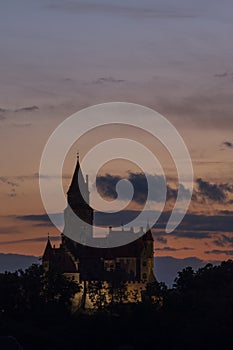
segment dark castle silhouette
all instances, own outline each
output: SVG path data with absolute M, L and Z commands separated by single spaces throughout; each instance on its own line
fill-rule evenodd
M 108 283 L 110 276 L 118 275 L 116 276 L 126 283 L 129 290 L 137 290 L 140 300 L 142 292 L 146 289 L 146 284 L 156 282 L 154 274 L 154 241 L 149 226 L 144 234 L 141 229 L 138 234 L 134 233 L 133 229 L 117 231 L 109 227 L 109 233 L 110 241 L 115 239 L 121 235 L 130 235 L 135 239 L 131 242 L 124 245 L 108 248 L 98 248 L 98 243 L 105 238 L 94 238 L 92 230 L 93 222 L 93 210 L 89 204 L 88 175 L 85 182 L 80 166 L 79 156 L 70 186 L 67 195 L 68 205 L 64 212 L 65 224 L 64 230 L 61 236 L 61 243 L 59 247 L 52 247 L 49 237 L 42 259 L 43 266 L 47 270 L 54 266 L 67 276 L 74 278 L 78 283 L 82 284 L 94 281 L 104 281 Z M 73 225 L 71 215 L 72 210 L 81 220 L 77 225 Z M 74 228 L 79 238 L 79 243 L 69 238 L 72 235 Z M 88 242 L 95 243 L 95 247 L 87 245 Z M 80 300 L 81 296 L 77 296 L 76 301 Z

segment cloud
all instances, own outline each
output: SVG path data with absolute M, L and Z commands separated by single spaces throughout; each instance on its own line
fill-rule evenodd
M 12 197 L 16 197 L 17 195 L 15 188 L 12 188 L 10 192 L 9 194 L 8 192 L 8 196 L 12 198 Z
M 159 219 L 152 229 L 154 238 L 158 243 L 167 244 L 167 237 L 173 237 L 177 239 L 206 240 L 214 239 L 220 245 L 222 241 L 227 245 L 231 244 L 231 239 L 227 241 L 227 239 L 224 234 L 228 237 L 232 237 L 228 233 L 232 231 L 233 223 L 233 215 L 200 215 L 187 213 L 177 229 L 169 234 L 165 233 L 165 228 L 171 214 L 170 210 L 162 213 Z M 96 227 L 109 227 L 107 226 L 117 227 L 121 226 L 122 221 L 125 226 L 139 215 L 141 211 L 131 210 L 126 210 L 116 213 L 112 213 L 94 212 L 94 223 Z M 15 219 L 20 221 L 31 222 L 33 226 L 40 227 L 49 227 L 53 225 L 50 220 L 47 214 L 33 214 L 29 215 L 24 215 L 14 216 Z M 63 213 L 53 213 L 53 218 L 56 222 L 58 226 L 62 227 L 64 223 Z M 153 218 L 156 213 L 152 210 L 147 212 L 147 218 Z M 223 238 L 221 238 L 223 234 Z
M 233 250 L 219 250 L 215 249 L 213 250 L 205 251 L 205 254 L 214 254 L 219 255 L 223 254 L 231 256 L 233 256 Z
M 233 233 L 228 234 L 230 235 L 223 234 L 219 237 L 213 241 L 214 244 L 220 247 L 226 247 L 224 246 L 233 247 Z
M 229 141 L 224 141 L 222 144 L 227 148 L 233 148 L 233 143 Z
M 9 245 L 14 244 L 27 243 L 46 242 L 48 238 L 43 236 L 44 237 L 38 237 L 25 239 L 21 239 L 8 241 L 3 241 L 2 240 L 1 245 Z M 53 241 L 60 241 L 61 239 L 61 237 L 59 236 L 52 236 L 51 239 Z
M 29 112 L 34 112 L 39 110 L 39 107 L 35 105 L 31 106 L 22 107 L 17 109 L 8 109 L 0 108 L 0 121 L 3 121 L 7 119 L 7 115 L 12 113 Z M 33 124 L 32 123 L 28 122 L 23 123 L 13 122 L 11 125 L 15 127 L 29 127 Z
M 185 238 L 198 240 L 201 239 L 207 239 L 212 237 L 212 234 L 209 232 L 190 231 L 184 231 L 174 230 L 170 235 L 177 238 Z
M 194 250 L 194 248 L 187 247 L 175 248 L 166 246 L 166 247 L 159 248 L 155 248 L 156 251 L 167 251 L 172 252 L 176 251 L 189 250 Z
M 176 230 L 170 234 L 175 235 L 178 237 L 196 238 L 198 239 L 202 237 L 205 238 L 211 237 L 212 233 L 228 232 L 232 232 L 233 222 L 233 216 L 229 215 L 208 215 L 191 213 L 187 213 L 180 224 Z M 154 227 L 158 229 L 164 230 L 166 226 L 167 221 L 171 213 L 167 211 L 163 213 Z
M 159 237 L 155 237 L 154 235 L 154 240 L 155 240 L 160 243 L 165 244 L 167 244 L 167 239 L 161 236 Z
M 3 235 L 6 234 L 18 234 L 19 232 L 18 227 L 16 226 L 10 226 L 6 227 L 0 227 L 0 235 L 3 234 Z
M 22 221 L 28 222 L 32 222 L 34 223 L 33 226 L 45 227 L 49 227 L 53 225 L 50 220 L 49 216 L 46 214 L 31 214 L 29 215 L 23 215 L 15 216 L 15 219 Z M 50 215 L 59 227 L 64 225 L 64 217 L 63 213 L 55 213 Z
M 198 230 L 196 231 L 192 231 L 189 229 L 187 229 L 184 231 L 177 229 L 170 233 L 166 233 L 163 231 L 156 231 L 156 228 L 157 224 L 155 224 L 155 229 L 152 229 L 152 232 L 154 239 L 160 243 L 162 243 L 166 244 L 167 242 L 167 238 L 169 237 L 173 237 L 177 239 L 184 238 L 184 239 L 203 240 L 212 238 L 214 234 L 213 232 L 202 232 Z
M 233 216 L 233 211 L 231 210 L 220 210 L 219 213 L 220 214 L 226 215 Z
M 114 84 L 126 82 L 125 81 L 124 79 L 116 79 L 112 77 L 102 77 L 100 78 L 99 78 L 93 81 L 94 84 L 112 83 Z
M 45 221 L 47 222 L 37 223 L 33 224 L 34 227 L 52 227 L 55 225 L 50 221 Z
M 156 105 L 152 106 L 155 109 L 159 107 L 160 112 L 171 116 L 175 120 L 177 124 L 184 121 L 189 122 L 189 127 L 195 127 L 202 130 L 205 128 L 210 128 L 224 129 L 224 130 L 232 127 L 232 94 L 229 92 L 233 83 L 229 81 L 229 88 L 221 91 L 218 86 L 211 86 L 208 90 L 200 92 L 200 90 L 193 88 L 192 91 L 186 93 L 182 96 L 178 96 L 174 99 L 169 101 L 162 97 L 158 99 Z
M 47 4 L 47 8 L 55 10 L 68 11 L 74 13 L 76 12 L 81 13 L 86 13 L 105 14 L 116 16 L 125 16 L 136 19 L 152 19 L 156 18 L 163 19 L 177 19 L 194 18 L 196 15 L 196 11 L 193 9 L 184 8 L 184 6 L 178 6 L 169 9 L 161 2 L 155 7 L 149 3 L 134 2 L 134 6 L 127 5 L 114 2 L 96 3 L 89 3 L 82 1 L 76 2 L 73 1 L 69 2 L 52 3 L 48 5 Z
M 113 199 L 117 198 L 116 186 L 119 181 L 125 179 L 131 182 L 133 186 L 134 190 L 132 201 L 138 204 L 144 204 L 147 199 L 147 195 L 150 201 L 159 202 L 164 201 L 164 192 L 163 190 L 166 185 L 167 191 L 167 200 L 176 199 L 177 195 L 177 189 L 173 188 L 169 185 L 165 183 L 163 176 L 147 174 L 146 179 L 145 173 L 137 173 L 129 172 L 126 178 L 119 176 L 115 176 L 107 174 L 101 176 L 97 176 L 96 183 L 97 189 L 102 196 Z M 189 196 L 189 190 L 187 189 L 181 184 L 180 189 L 181 196 L 184 198 Z M 130 199 L 128 191 L 123 191 L 121 199 L 125 199 L 126 200 Z M 148 186 L 147 182 L 147 178 L 149 182 L 150 182 L 152 190 L 148 194 Z
M 12 187 L 19 187 L 19 184 L 17 182 L 9 180 L 9 177 L 1 176 L 0 178 L 0 182 L 1 182 L 8 185 Z
M 3 108 L 0 108 L 0 121 L 2 121 L 6 119 L 6 116 L 4 114 L 7 110 Z
M 14 112 L 28 112 L 35 111 L 39 110 L 39 107 L 35 105 L 31 106 L 28 106 L 19 108 L 14 110 Z
M 8 109 L 0 108 L 0 115 L 1 113 L 0 118 L 2 119 L 6 119 L 6 116 L 5 118 L 4 114 L 10 112 L 8 113 L 13 112 L 13 113 L 24 112 L 31 112 L 38 111 L 39 109 L 39 107 L 35 105 L 31 105 L 33 106 L 27 106 L 15 109 Z
M 207 181 L 204 181 L 201 177 L 196 180 L 197 185 L 197 189 L 194 193 L 194 199 L 200 199 L 204 200 L 206 199 L 220 203 L 224 203 L 228 200 L 229 196 L 229 195 L 233 193 L 233 186 L 227 183 L 214 184 Z
M 22 124 L 17 123 L 13 123 L 11 124 L 15 127 L 19 127 L 22 128 L 20 127 L 24 128 L 22 127 L 28 127 L 32 126 L 32 123 L 20 123 Z
M 191 213 L 187 213 L 180 224 L 176 230 L 171 233 L 171 235 L 182 238 L 199 239 L 204 239 L 211 238 L 213 234 L 223 232 L 231 232 L 233 225 L 233 215 L 224 215 L 220 214 L 214 215 L 208 215 Z M 110 226 L 120 226 L 123 221 L 124 225 L 125 225 L 131 221 L 140 214 L 140 211 L 134 210 L 126 210 L 116 213 L 109 213 L 95 212 L 95 222 L 96 226 L 101 226 L 105 227 Z M 155 232 L 154 231 L 154 235 L 159 236 L 164 235 L 166 226 L 171 213 L 170 211 L 165 211 L 160 215 L 159 219 L 154 226 L 154 229 L 158 231 L 159 229 L 159 233 Z M 157 212 L 152 210 L 147 212 L 147 216 L 151 223 Z
M 228 72 L 224 71 L 226 72 L 221 73 L 217 73 L 213 76 L 219 78 L 223 78 L 228 76 Z
M 60 178 L 60 175 L 55 175 L 57 174 L 52 175 L 40 174 L 39 176 L 39 173 L 34 173 L 32 174 L 27 175 L 9 176 L 1 176 L 0 178 L 0 182 L 11 186 L 12 187 L 18 187 L 20 186 L 19 181 L 22 182 L 26 180 L 36 180 L 40 178 L 49 180 L 58 179 Z M 63 174 L 62 177 L 64 179 L 70 179 L 72 175 L 68 174 Z

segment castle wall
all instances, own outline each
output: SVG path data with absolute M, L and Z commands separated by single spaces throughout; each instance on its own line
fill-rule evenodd
M 129 303 L 127 302 L 134 303 L 141 302 L 142 300 L 142 294 L 146 289 L 146 284 L 145 282 L 141 282 L 129 281 L 130 282 L 126 282 L 125 287 L 126 285 L 126 291 L 125 295 L 127 295 L 127 299 L 122 301 L 124 302 L 122 303 Z M 80 282 L 81 287 L 81 291 L 75 295 L 72 301 L 72 307 L 73 311 L 75 311 L 82 307 L 83 302 L 84 290 L 84 282 Z M 106 281 L 102 283 L 102 288 L 98 290 L 98 292 L 105 296 L 107 305 L 111 303 L 111 293 L 109 293 L 109 285 Z M 90 295 L 88 291 L 88 282 L 86 282 L 87 291 L 85 304 L 85 308 L 89 309 L 93 309 L 95 307 L 94 304 L 97 298 L 97 293 L 96 295 L 96 299 L 93 300 L 93 296 Z M 95 282 L 99 282 L 97 281 L 92 281 Z

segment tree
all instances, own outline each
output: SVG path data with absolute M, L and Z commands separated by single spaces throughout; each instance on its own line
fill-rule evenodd
M 80 291 L 80 285 L 72 279 L 66 277 L 59 271 L 55 269 L 51 269 L 47 272 L 44 271 L 43 266 L 34 264 L 24 271 L 22 270 L 13 273 L 7 272 L 0 275 L 0 311 L 13 314 L 17 313 L 34 312 L 47 312 L 49 306 L 51 306 L 69 310 L 73 296 Z
M 107 305 L 106 291 L 106 287 L 104 286 L 104 282 L 100 281 L 92 281 L 88 283 L 88 294 L 92 302 L 94 307 L 99 310 L 103 310 Z
M 109 272 L 108 275 L 108 286 L 107 290 L 108 292 L 108 297 L 111 308 L 112 308 L 116 305 L 122 304 L 128 300 L 129 293 L 128 292 L 127 287 L 127 283 L 122 279 L 122 275 L 121 271 L 115 271 L 113 272 Z
M 43 289 L 42 283 L 43 281 L 44 270 L 42 265 L 33 264 L 27 269 L 25 271 L 21 270 L 18 271 L 19 275 L 19 283 L 21 295 L 21 301 L 24 306 L 25 311 L 26 310 L 39 310 L 41 307 L 43 303 L 42 293 Z
M 19 280 L 19 276 L 18 272 L 10 273 L 11 272 L 0 273 L 0 309 L 1 313 L 10 313 L 15 312 L 19 310 L 22 304 L 21 301 L 21 294 Z
M 190 289 L 190 287 L 192 287 L 194 283 L 194 279 L 195 275 L 194 271 L 192 267 L 189 266 L 185 268 L 182 271 L 178 272 L 178 277 L 176 278 L 175 279 L 174 287 L 176 290 L 183 291 Z
M 61 306 L 66 308 L 70 307 L 71 303 L 72 303 L 72 299 L 76 293 L 80 292 L 81 288 L 79 284 L 72 278 L 67 278 L 65 275 L 55 268 L 51 268 L 46 272 L 44 273 L 42 281 L 42 296 L 45 303 L 46 304 Z

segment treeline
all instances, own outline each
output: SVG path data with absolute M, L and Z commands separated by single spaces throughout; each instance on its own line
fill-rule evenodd
M 42 265 L 33 264 L 32 266 L 24 271 L 23 270 L 19 270 L 13 273 L 10 272 L 0 273 L 0 311 L 2 315 L 25 315 L 38 312 L 39 313 L 59 312 L 65 312 L 69 313 L 72 298 L 76 293 L 80 291 L 80 286 L 71 279 L 66 278 L 63 274 L 56 270 L 50 270 L 45 272 Z
M 80 290 L 80 286 L 56 271 L 45 273 L 41 267 L 34 265 L 24 272 L 0 274 L 0 327 L 1 335 L 12 335 L 16 337 L 25 349 L 72 349 L 131 350 L 154 349 L 207 349 L 232 348 L 233 344 L 232 332 L 233 328 L 233 260 L 228 260 L 217 266 L 209 264 L 195 272 L 190 266 L 179 272 L 174 282 L 173 288 L 169 289 L 163 284 L 152 284 L 147 286 L 146 296 L 141 302 L 129 303 L 125 302 L 126 293 L 124 284 L 120 286 L 117 281 L 113 287 L 118 296 L 114 298 L 113 305 L 104 307 L 106 299 L 103 294 L 98 294 L 103 289 L 101 284 L 97 282 L 91 285 L 89 290 L 96 302 L 95 311 L 83 310 L 75 314 L 70 313 L 70 300 L 75 293 Z
M 120 306 L 129 302 L 137 302 L 140 298 L 138 289 L 129 291 L 127 288 L 127 283 L 123 281 L 121 272 L 108 272 L 106 275 L 108 282 L 104 281 L 93 281 L 80 284 L 70 277 L 67 277 L 54 267 L 45 271 L 42 265 L 33 264 L 32 266 L 24 271 L 20 270 L 13 273 L 7 272 L 0 274 L 0 310 L 2 314 L 11 315 L 35 313 L 43 313 L 64 312 L 68 315 L 76 312 L 72 306 L 72 299 L 76 293 L 80 292 L 80 303 L 76 304 L 77 312 L 85 310 L 88 306 L 88 301 L 92 303 L 93 312 L 98 311 L 113 312 Z M 164 284 L 156 282 L 146 286 L 146 290 L 143 294 L 143 300 L 152 299 L 161 302 L 161 289 Z

